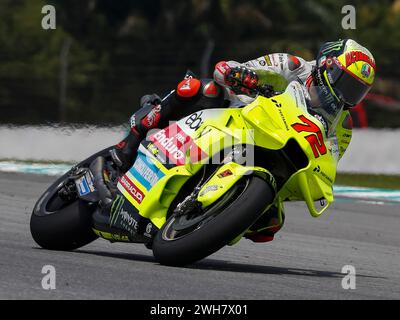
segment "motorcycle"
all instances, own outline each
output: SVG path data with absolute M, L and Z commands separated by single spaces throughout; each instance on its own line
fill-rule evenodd
M 160 264 L 180 266 L 195 262 L 210 255 L 225 246 L 237 243 L 260 217 L 275 203 L 281 208 L 283 201 L 305 201 L 311 215 L 318 218 L 333 201 L 333 183 L 335 179 L 338 156 L 336 139 L 328 135 L 322 122 L 308 112 L 305 96 L 298 82 L 291 82 L 283 93 L 269 98 L 260 95 L 252 102 L 242 108 L 206 109 L 192 114 L 148 136 L 140 145 L 136 159 L 129 171 L 123 173 L 114 167 L 109 153 L 111 147 L 101 151 L 78 164 L 52 184 L 38 200 L 33 210 L 30 225 L 32 235 L 37 244 L 44 248 L 56 250 L 72 250 L 83 246 L 100 237 L 113 242 L 143 243 L 152 250 L 155 258 Z M 107 187 L 114 188 L 118 195 L 112 205 L 110 217 L 105 217 L 101 213 L 99 202 L 103 186 L 96 184 L 96 169 L 99 165 L 105 167 Z M 277 217 L 282 222 L 282 209 Z

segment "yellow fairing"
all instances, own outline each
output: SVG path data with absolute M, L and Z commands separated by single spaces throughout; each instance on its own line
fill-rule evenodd
M 151 220 L 153 224 L 160 228 L 166 222 L 166 218 L 169 206 L 183 185 L 195 172 L 193 171 L 188 171 L 185 166 L 178 166 L 169 170 L 165 170 L 166 175 L 156 184 L 153 187 L 147 194 L 141 204 L 134 205 L 138 208 L 140 215 Z
M 259 167 L 242 166 L 242 165 L 232 162 L 223 165 L 200 190 L 197 200 L 203 204 L 203 207 L 207 207 L 216 201 L 224 194 L 241 178 L 246 175 L 254 174 L 252 173 L 257 172 L 261 172 L 265 174 L 270 174 L 266 169 Z M 225 176 L 221 174 L 225 172 L 229 172 L 229 175 Z
M 133 183 L 140 188 L 144 195 L 143 201 L 139 203 L 131 202 L 139 211 L 140 215 L 149 219 L 160 229 L 165 222 L 168 210 L 171 204 L 184 184 L 207 163 L 211 162 L 211 157 L 227 146 L 247 144 L 259 149 L 278 150 L 296 143 L 299 154 L 292 154 L 288 157 L 293 160 L 301 156 L 306 159 L 305 164 L 301 167 L 294 170 L 290 177 L 286 177 L 286 182 L 280 186 L 276 196 L 276 201 L 297 200 L 305 201 L 312 216 L 316 217 L 322 214 L 333 201 L 332 187 L 336 174 L 336 166 L 339 155 L 337 144 L 337 139 L 327 138 L 322 124 L 307 112 L 298 91 L 299 83 L 290 83 L 285 93 L 271 98 L 258 97 L 254 102 L 241 109 L 229 109 L 205 110 L 202 125 L 191 132 L 185 125 L 185 119 L 178 122 L 182 130 L 191 135 L 194 145 L 200 148 L 210 158 L 204 158 L 198 162 L 191 161 L 190 150 L 186 150 L 186 163 L 171 168 L 162 164 L 157 157 L 150 155 L 151 160 L 163 174 L 162 178 L 148 190 L 138 180 L 132 179 Z M 258 164 L 250 164 L 244 165 L 220 160 L 222 164 L 201 189 L 198 195 L 198 199 L 205 207 L 210 205 L 218 199 L 242 177 L 252 172 L 270 174 L 268 170 Z M 314 202 L 324 200 L 324 206 L 318 210 Z M 232 174 L 221 175 L 225 170 L 230 170 Z M 147 147 L 151 155 L 153 147 Z M 267 158 L 264 163 L 269 163 Z
M 153 224 L 160 228 L 165 223 L 168 210 L 170 205 L 186 181 L 206 164 L 210 159 L 206 158 L 202 161 L 196 162 L 191 161 L 190 154 L 190 149 L 186 154 L 186 159 L 185 164 L 168 169 L 156 159 L 152 159 L 155 165 L 166 175 L 161 179 L 147 192 L 142 184 L 135 178 L 131 177 L 135 185 L 139 186 L 141 190 L 145 195 L 144 199 L 140 204 L 127 198 L 139 211 L 140 215 L 151 220 Z M 211 155 L 220 150 L 224 146 L 230 146 L 241 142 L 245 142 L 250 139 L 246 134 L 245 122 L 239 109 L 222 109 L 216 110 L 218 117 L 207 120 L 197 132 L 194 141 L 206 154 Z
M 333 201 L 332 187 L 336 174 L 336 160 L 326 138 L 323 126 L 318 120 L 309 114 L 302 107 L 297 107 L 298 103 L 293 96 L 288 91 L 283 94 L 270 99 L 262 97 L 257 98 L 254 102 L 243 109 L 243 115 L 248 122 L 254 129 L 254 144 L 265 148 L 274 150 L 281 149 L 288 143 L 289 139 L 295 139 L 301 148 L 305 153 L 309 162 L 307 166 L 294 173 L 279 191 L 277 196 L 282 200 L 305 200 L 312 216 L 316 217 L 323 213 Z M 309 129 L 308 121 L 319 127 L 321 140 L 316 133 L 306 131 L 298 132 L 292 127 L 300 124 Z M 325 198 L 326 206 L 319 210 L 316 209 L 314 202 Z M 310 136 L 313 136 L 319 146 L 310 144 Z M 306 119 L 307 123 L 300 119 Z M 315 155 L 313 148 L 317 150 Z

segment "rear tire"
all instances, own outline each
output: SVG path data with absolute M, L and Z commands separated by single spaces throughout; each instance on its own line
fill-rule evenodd
M 54 250 L 73 250 L 83 246 L 93 241 L 99 237 L 92 230 L 93 223 L 92 215 L 98 204 L 90 204 L 79 199 L 77 199 L 70 203 L 66 203 L 58 196 L 58 192 L 63 182 L 68 178 L 70 171 L 69 171 L 55 181 L 43 194 L 36 203 L 31 216 L 30 225 L 31 234 L 35 242 L 43 248 Z M 109 150 L 114 147 L 109 147 L 91 156 L 77 165 L 77 167 L 89 167 L 93 160 L 100 156 L 109 156 Z
M 73 250 L 83 246 L 97 239 L 97 235 L 92 230 L 92 210 L 90 210 L 87 204 L 78 200 L 51 214 L 41 215 L 32 214 L 30 224 L 31 234 L 36 243 L 43 248 L 53 250 Z
M 269 205 L 273 202 L 275 195 L 273 188 L 264 180 L 256 176 L 244 177 L 242 181 L 246 181 L 246 187 L 238 194 L 231 194 L 230 198 L 224 200 L 229 203 L 216 215 L 196 229 L 175 239 L 168 238 L 168 234 L 174 234 L 174 223 L 178 219 L 174 214 L 170 217 L 155 237 L 152 248 L 154 256 L 159 263 L 166 265 L 177 266 L 181 266 L 189 264 L 206 257 L 222 248 L 232 240 L 247 230 L 259 217 Z

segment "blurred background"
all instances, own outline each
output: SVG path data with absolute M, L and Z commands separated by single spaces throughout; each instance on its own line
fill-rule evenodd
M 269 53 L 287 52 L 312 61 L 323 42 L 340 38 L 352 38 L 364 45 L 374 54 L 378 68 L 376 83 L 367 100 L 353 112 L 355 125 L 362 127 L 393 128 L 400 126 L 400 1 L 276 0 L 194 0 L 177 1 L 155 0 L 0 0 L 0 123 L 5 124 L 38 124 L 65 123 L 120 124 L 126 121 L 138 107 L 140 97 L 147 93 L 156 92 L 162 95 L 170 91 L 189 69 L 203 77 L 211 77 L 215 63 L 221 60 L 234 60 L 243 62 Z M 42 7 L 48 3 L 56 8 L 57 30 L 42 30 L 41 23 L 43 18 Z M 341 23 L 343 18 L 342 7 L 347 4 L 354 5 L 357 11 L 355 30 L 343 30 Z

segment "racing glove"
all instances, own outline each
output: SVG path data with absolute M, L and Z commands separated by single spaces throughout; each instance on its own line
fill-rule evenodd
M 240 94 L 251 95 L 255 93 L 258 85 L 258 77 L 256 73 L 252 70 L 242 66 L 238 66 L 230 67 L 226 62 L 222 61 L 216 65 L 216 72 L 215 77 L 223 79 L 216 79 L 218 83 L 222 80 L 223 84 L 231 88 L 232 91 L 236 94 Z

